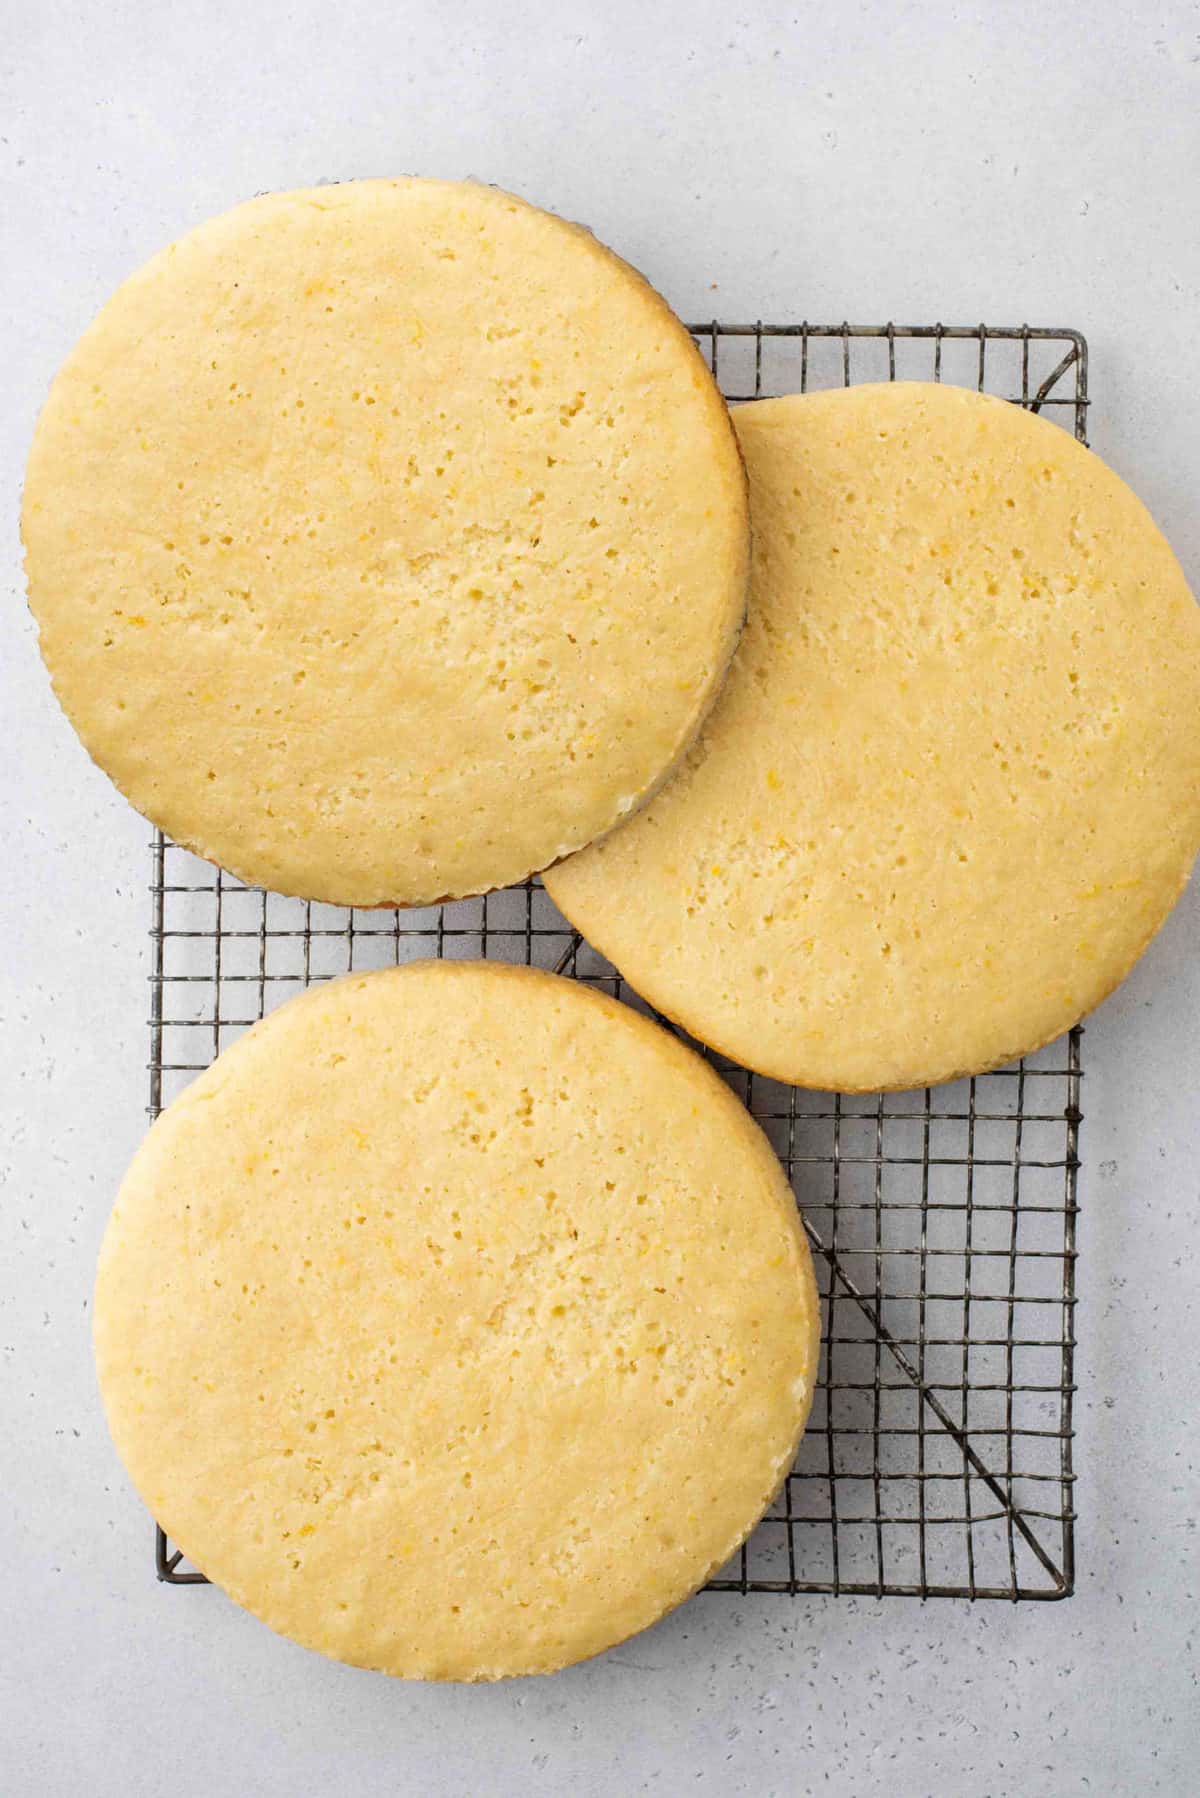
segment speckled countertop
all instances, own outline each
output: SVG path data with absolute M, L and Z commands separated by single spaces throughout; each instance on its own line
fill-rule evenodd
M 663 5 L 315 4 L 44 2 L 10 10 L 0 53 L 0 278 L 7 377 L 3 412 L 4 701 L 0 1277 L 0 1607 L 0 1789 L 8 1798 L 220 1794 L 573 1794 L 683 1793 L 952 1795 L 1191 1794 L 1200 1753 L 1196 1658 L 1200 1161 L 1200 888 L 1191 892 L 1143 964 L 1088 1028 L 1079 1274 L 1078 1595 L 1067 1604 L 1018 1606 L 702 1596 L 644 1638 L 554 1680 L 477 1689 L 411 1689 L 324 1662 L 274 1638 L 213 1591 L 170 1592 L 152 1580 L 145 1521 L 110 1451 L 93 1388 L 86 1314 L 95 1252 L 111 1195 L 144 1124 L 147 831 L 91 767 L 52 704 L 22 605 L 15 503 L 30 429 L 53 368 L 114 284 L 169 237 L 256 190 L 369 172 L 478 173 L 591 225 L 647 273 L 684 315 L 1033 322 L 1079 326 L 1092 344 L 1093 443 L 1140 489 L 1200 585 L 1200 232 L 1200 9 L 1184 3 L 1053 8 L 1023 4 Z

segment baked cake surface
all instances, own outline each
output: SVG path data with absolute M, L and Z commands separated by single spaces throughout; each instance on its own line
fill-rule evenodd
M 157 1120 L 125 1179 L 102 1247 L 94 1314 L 98 1373 L 114 1441 L 144 1501 L 193 1563 L 278 1631 L 343 1660 L 411 1677 L 472 1680 L 551 1670 L 599 1651 L 657 1620 L 725 1561 L 759 1518 L 790 1466 L 811 1401 L 818 1357 L 818 1309 L 811 1264 L 790 1190 L 765 1136 L 709 1066 L 661 1026 L 574 982 L 501 964 L 424 963 L 323 984 L 283 1006 L 226 1051 Z
M 739 1062 L 788 1082 L 832 1090 L 909 1088 L 1000 1065 L 1056 1037 L 1094 1007 L 1126 974 L 1180 895 L 1200 842 L 1200 614 L 1168 545 L 1130 488 L 1060 428 L 1005 402 L 951 387 L 896 383 L 747 404 L 733 414 L 749 473 L 754 544 L 749 617 L 729 681 L 683 769 L 636 820 L 547 875 L 547 890 L 573 923 L 654 1006 Z
M 690 337 L 653 289 L 587 232 L 484 185 L 414 179 L 366 181 L 261 197 L 195 229 L 123 284 L 56 377 L 31 450 L 22 515 L 30 597 L 56 693 L 88 749 L 130 800 L 175 839 L 255 885 L 343 904 L 424 903 L 513 883 L 606 831 L 643 801 L 691 741 L 727 667 L 744 611 L 748 549 L 745 483 L 727 411 Z

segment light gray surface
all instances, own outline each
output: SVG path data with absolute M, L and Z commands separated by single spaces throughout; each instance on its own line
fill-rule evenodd
M 1200 585 L 1200 231 L 1200 13 L 1194 5 L 710 5 L 290 4 L 16 4 L 6 9 L 0 56 L 0 273 L 6 376 L 3 414 L 4 726 L 3 1206 L 0 1210 L 0 1401 L 3 1407 L 0 1788 L 6 1795 L 607 1793 L 1047 1794 L 1192 1793 L 1200 1742 L 1193 1633 L 1199 1560 L 1196 1415 L 1200 892 L 1193 890 L 1143 964 L 1087 1031 L 1080 1282 L 1079 1596 L 1057 1607 L 703 1597 L 625 1649 L 553 1680 L 477 1689 L 413 1689 L 335 1666 L 279 1641 L 212 1591 L 169 1591 L 152 1581 L 146 1520 L 113 1460 L 92 1385 L 87 1310 L 95 1250 L 113 1189 L 144 1125 L 147 830 L 90 766 L 52 703 L 23 608 L 15 511 L 28 434 L 55 365 L 116 282 L 180 230 L 258 190 L 371 172 L 477 173 L 588 223 L 645 271 L 684 315 L 1067 323 L 1087 331 L 1093 355 L 1093 442 L 1142 491 Z

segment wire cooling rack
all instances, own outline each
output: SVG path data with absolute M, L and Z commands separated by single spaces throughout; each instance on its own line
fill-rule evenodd
M 797 1461 L 769 1514 L 710 1590 L 1056 1600 L 1074 1591 L 1072 1416 L 1081 1031 L 1003 1071 L 924 1091 L 853 1098 L 783 1087 L 714 1056 L 714 1063 L 765 1128 L 789 1172 L 814 1252 L 825 1322 L 818 1394 Z M 152 1116 L 252 1022 L 314 980 L 420 958 L 493 959 L 555 969 L 647 1008 L 558 912 L 537 880 L 496 894 L 419 911 L 354 912 L 249 889 L 157 835 L 154 844 L 150 1075 Z M 935 379 L 976 387 L 1045 413 L 1086 440 L 1087 344 L 1075 331 L 1029 328 L 721 325 L 691 327 L 730 401 L 872 380 Z M 156 1572 L 170 1584 L 204 1583 L 158 1530 Z

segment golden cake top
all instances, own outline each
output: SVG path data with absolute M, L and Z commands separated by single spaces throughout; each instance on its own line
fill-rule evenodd
M 788 1082 L 841 1091 L 921 1085 L 1001 1064 L 1057 1036 L 1098 1003 L 1127 972 L 1180 894 L 1200 842 L 1200 615 L 1170 549 L 1141 504 L 1111 470 L 1057 427 L 1002 401 L 949 387 L 895 383 L 754 403 L 733 415 L 750 477 L 754 543 L 749 618 L 729 681 L 683 770 L 636 820 L 547 875 L 546 888 L 570 919 L 654 1005 L 738 1061 Z
M 126 1177 L 103 1244 L 94 1309 L 98 1370 L 111 1430 L 136 1487 L 173 1540 L 208 1575 L 279 1631 L 344 1660 L 408 1676 L 470 1680 L 549 1670 L 595 1653 L 653 1622 L 723 1564 L 757 1520 L 789 1468 L 811 1400 L 818 1356 L 816 1288 L 791 1193 L 764 1134 L 709 1066 L 660 1026 L 572 981 L 496 964 L 426 963 L 327 983 L 286 1004 L 227 1051 L 156 1122 Z
M 57 694 L 89 751 L 129 798 L 176 840 L 257 885 L 346 904 L 423 903 L 512 883 L 605 832 L 647 796 L 689 744 L 723 676 L 744 612 L 748 548 L 745 487 L 735 439 L 717 389 L 688 334 L 649 285 L 585 231 L 485 185 L 413 179 L 357 182 L 259 198 L 195 229 L 127 280 L 86 333 L 55 380 L 31 450 L 22 516 L 31 603 Z

